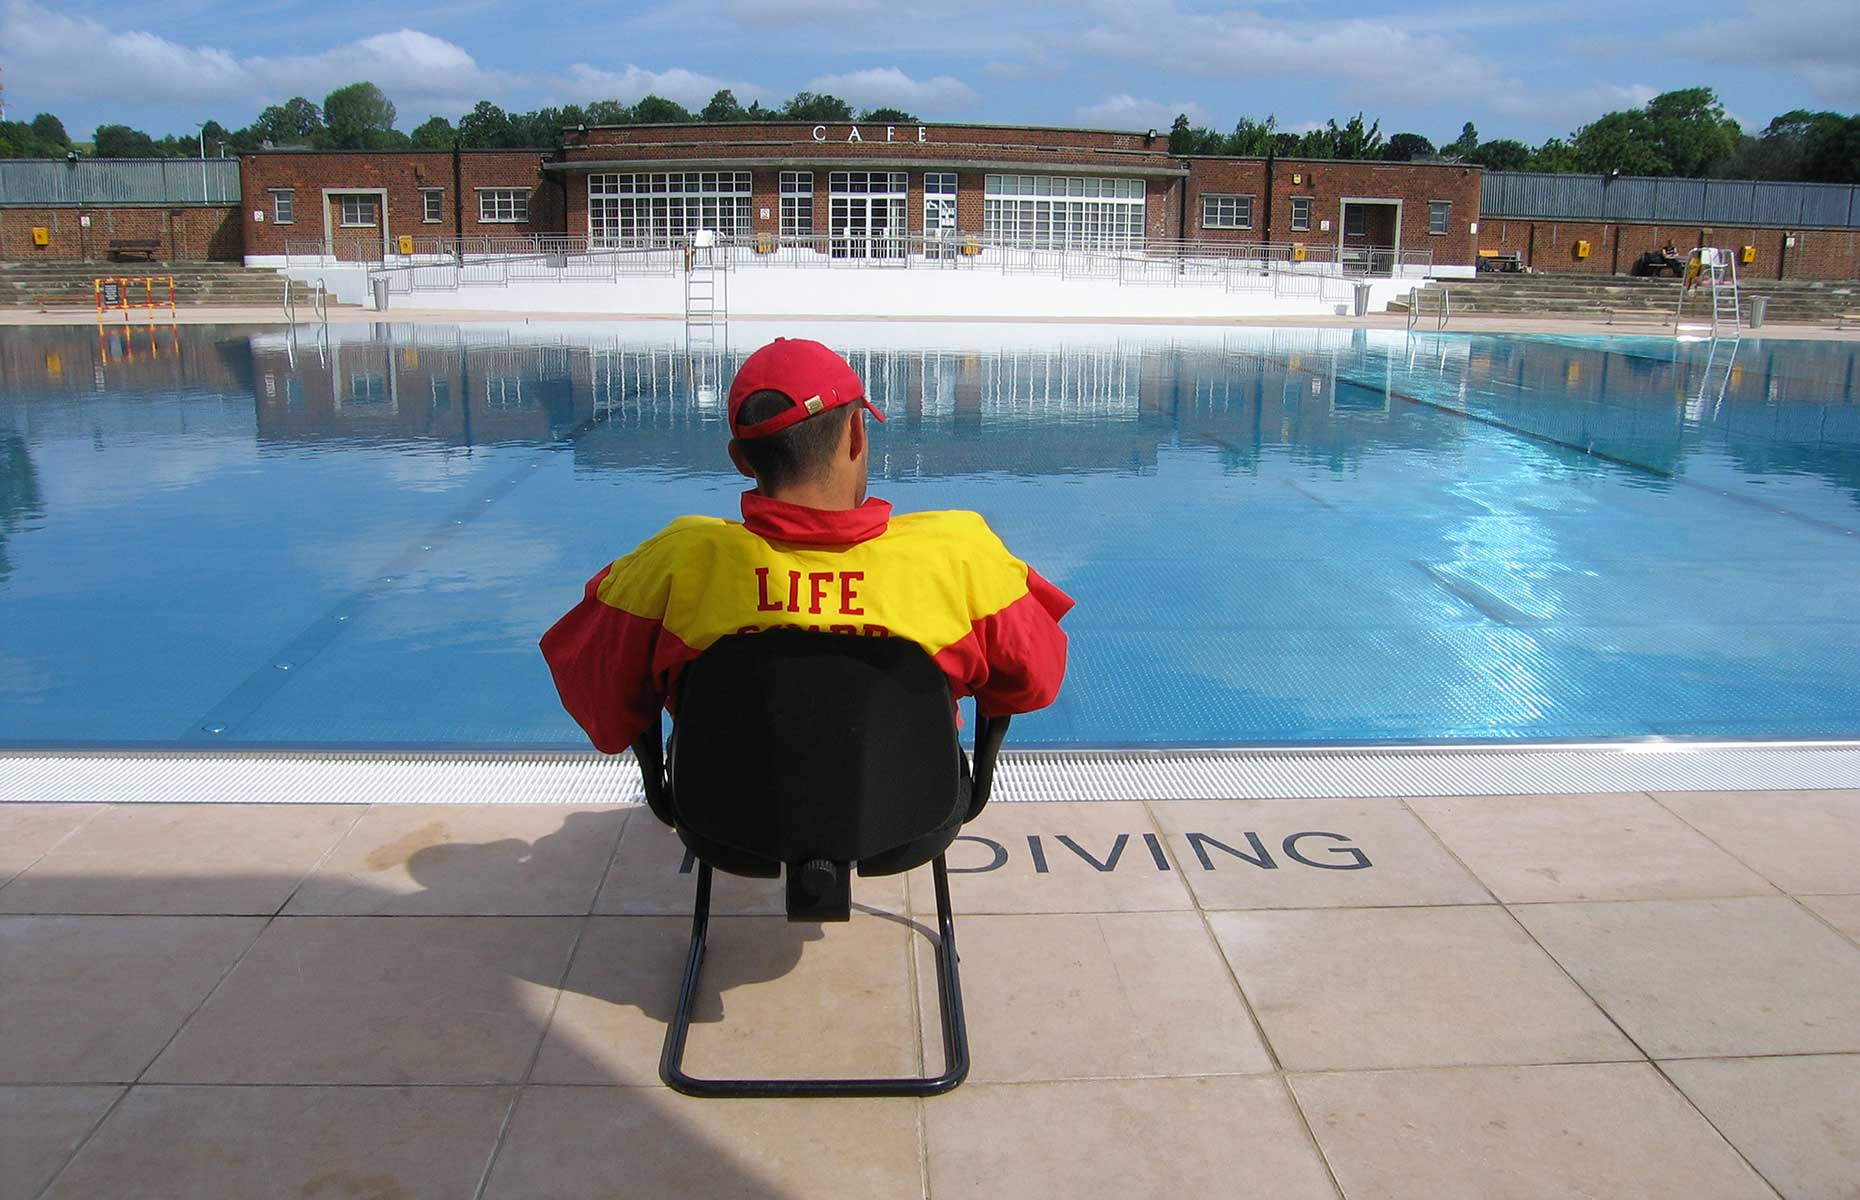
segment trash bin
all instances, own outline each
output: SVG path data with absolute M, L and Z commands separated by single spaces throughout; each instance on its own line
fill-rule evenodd
M 1751 307 L 1749 325 L 1753 329 L 1762 327 L 1765 321 L 1767 305 L 1769 300 L 1768 296 L 1756 296 L 1751 298 Z
M 386 311 L 389 306 L 389 280 L 384 274 L 371 277 L 370 282 L 372 290 L 374 306 L 377 311 Z
M 1371 285 L 1367 283 L 1355 283 L 1354 289 L 1353 316 L 1362 317 L 1367 315 L 1370 299 Z

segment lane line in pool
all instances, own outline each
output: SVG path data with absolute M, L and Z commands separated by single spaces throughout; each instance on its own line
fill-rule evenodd
M 339 601 L 273 653 L 262 665 L 181 731 L 176 740 L 187 745 L 222 742 L 235 735 L 239 727 L 289 683 L 290 679 L 407 575 L 419 569 L 437 552 L 548 461 L 546 455 L 528 461 L 469 497 L 434 530 L 421 537 L 379 569 L 372 583 Z
M 1475 584 L 1456 579 L 1430 564 L 1420 560 L 1410 560 L 1410 564 L 1427 576 L 1435 585 L 1461 601 L 1491 621 L 1507 627 L 1522 628 L 1543 626 L 1544 622 L 1513 607 L 1494 594 Z
M 1754 497 L 1696 482 L 1680 474 L 1578 443 L 1526 428 L 1462 408 L 1417 396 L 1379 383 L 1367 384 L 1351 378 L 1352 385 L 1375 388 L 1396 399 L 1444 414 L 1481 424 L 1529 440 L 1566 449 L 1659 478 L 1678 486 L 1683 486 L 1844 537 L 1855 536 L 1856 530 Z

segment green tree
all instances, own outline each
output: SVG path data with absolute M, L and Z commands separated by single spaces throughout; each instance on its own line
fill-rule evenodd
M 706 122 L 738 122 L 746 119 L 745 111 L 736 98 L 732 90 L 727 88 L 718 90 L 698 115 Z
M 1534 150 L 1527 164 L 1527 169 L 1540 172 L 1573 173 L 1580 170 L 1578 157 L 1573 146 L 1563 139 L 1552 137 Z
M 1509 139 L 1496 139 L 1484 142 L 1474 151 L 1466 156 L 1466 160 L 1495 171 L 1517 171 L 1525 169 L 1532 156 L 1532 149 L 1522 142 Z
M 1234 156 L 1263 157 L 1277 150 L 1276 116 L 1270 114 L 1262 121 L 1256 121 L 1250 118 L 1241 118 L 1223 142 L 1221 153 Z
M 893 107 L 876 107 L 862 110 L 856 119 L 861 122 L 892 124 L 915 124 L 921 119 L 906 111 Z
M 1831 113 L 1822 114 L 1810 125 L 1803 138 L 1802 177 L 1811 181 L 1841 183 L 1860 183 L 1860 114 L 1844 117 Z
M 1464 123 L 1459 137 L 1454 141 L 1441 147 L 1443 153 L 1459 157 L 1465 157 L 1476 150 L 1480 141 L 1475 125 L 1469 121 Z
M 471 110 L 460 118 L 457 130 L 458 141 L 463 147 L 475 149 L 507 148 L 518 144 L 511 121 L 504 110 L 487 100 L 480 100 Z
M 608 99 L 591 102 L 585 109 L 585 120 L 590 125 L 624 125 L 633 123 L 633 114 L 631 108 L 618 100 Z
M 1432 157 L 1435 153 L 1435 145 L 1427 138 L 1416 133 L 1404 132 L 1391 136 L 1383 148 L 1382 157 L 1384 161 L 1399 162 L 1409 162 L 1419 158 Z
M 1571 142 L 1579 170 L 1593 173 L 1618 172 L 1631 175 L 1668 175 L 1667 164 L 1648 135 L 1643 110 L 1610 112 L 1572 134 Z
M 39 113 L 31 120 L 29 128 L 40 143 L 55 153 L 61 154 L 71 148 L 71 141 L 60 119 L 50 113 Z
M 281 104 L 265 107 L 249 128 L 259 141 L 269 141 L 275 146 L 302 144 L 309 142 L 323 129 L 322 112 L 318 105 L 304 97 L 296 96 Z
M 371 149 L 388 147 L 399 140 L 392 136 L 397 113 L 394 105 L 377 86 L 370 82 L 362 81 L 339 87 L 326 96 L 322 109 L 325 126 L 324 142 L 331 149 Z
M 411 144 L 416 148 L 427 149 L 450 149 L 458 135 L 449 120 L 442 116 L 433 116 L 415 128 L 410 135 Z
M 1173 122 L 1169 138 L 1170 153 L 1178 155 L 1213 155 L 1222 153 L 1225 141 L 1219 133 L 1207 127 L 1191 126 L 1186 114 L 1181 114 Z
M 649 94 L 633 105 L 633 122 L 640 124 L 657 124 L 690 123 L 694 118 L 691 112 L 674 101 L 654 95 Z
M 847 102 L 827 94 L 817 94 L 807 91 L 800 91 L 782 106 L 781 115 L 783 119 L 822 122 L 851 122 L 854 118 L 854 111 Z
M 1679 89 L 1656 96 L 1642 108 L 1609 112 L 1576 132 L 1571 139 L 1583 170 L 1600 172 L 1615 170 L 1630 174 L 1704 176 L 1730 164 L 1741 133 L 1735 121 L 1729 120 L 1711 88 Z
M 93 135 L 94 156 L 100 158 L 154 157 L 158 152 L 154 140 L 145 133 L 120 124 L 98 126 Z

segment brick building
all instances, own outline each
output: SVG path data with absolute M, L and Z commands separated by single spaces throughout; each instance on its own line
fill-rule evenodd
M 244 254 L 249 257 L 281 256 L 291 252 L 324 252 L 346 260 L 373 261 L 396 252 L 404 235 L 419 240 L 463 236 L 524 236 L 562 232 L 562 191 L 539 171 L 551 152 L 530 150 L 369 152 L 274 150 L 243 154 L 240 160 Z
M 1467 265 L 1475 260 L 1471 226 L 1478 216 L 1479 170 L 1470 166 L 1175 157 L 1162 133 L 982 125 L 741 123 L 576 128 L 558 151 L 322 153 L 269 150 L 242 157 L 246 255 L 262 259 L 320 247 L 339 258 L 366 259 L 398 253 L 402 238 L 557 234 L 598 247 L 676 243 L 703 228 L 741 239 L 812 239 L 836 257 L 885 257 L 904 252 L 904 238 L 945 238 L 951 254 L 978 243 L 1119 249 L 1182 239 L 1306 244 L 1315 248 L 1430 250 L 1434 263 Z

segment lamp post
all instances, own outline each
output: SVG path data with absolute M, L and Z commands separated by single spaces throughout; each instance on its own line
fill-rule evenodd
M 207 194 L 208 184 L 206 160 L 204 150 L 204 127 L 206 122 L 199 122 L 197 126 L 199 133 L 199 153 L 201 169 L 202 191 L 202 204 L 207 203 L 208 198 Z

